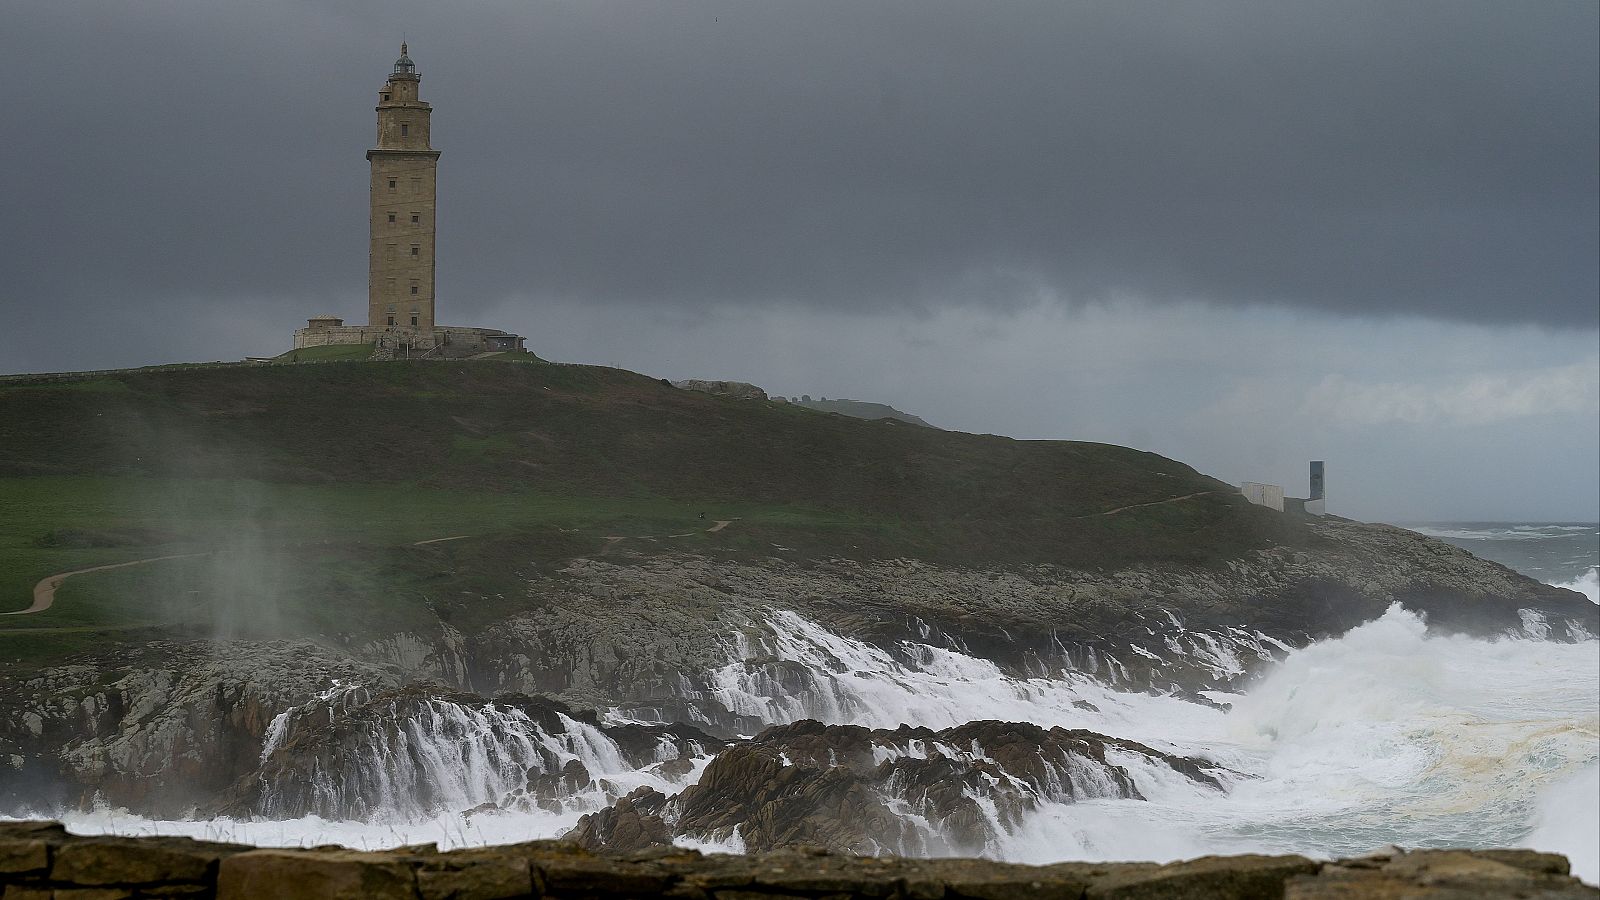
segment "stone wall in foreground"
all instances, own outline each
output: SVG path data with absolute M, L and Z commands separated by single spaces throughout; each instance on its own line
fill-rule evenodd
M 340 849 L 276 850 L 175 838 L 80 837 L 68 834 L 55 822 L 0 823 L 0 897 L 4 900 L 121 900 L 148 897 L 248 900 L 335 898 L 358 900 L 499 900 L 505 898 L 682 898 L 686 900 L 757 900 L 778 898 L 942 900 L 946 898 L 1050 900 L 1204 898 L 1421 898 L 1600 897 L 1600 891 L 1570 878 L 1564 857 L 1523 850 L 1394 852 L 1325 864 L 1296 856 L 1210 857 L 1169 865 L 1068 863 L 1038 867 L 969 860 L 920 860 L 844 856 L 798 850 L 747 856 L 709 856 L 673 849 L 621 856 L 598 855 L 553 840 L 440 853 L 428 845 L 373 853 Z

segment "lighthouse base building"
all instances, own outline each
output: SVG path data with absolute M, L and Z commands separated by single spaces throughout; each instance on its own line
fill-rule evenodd
M 366 153 L 370 166 L 368 315 L 366 325 L 347 325 L 337 316 L 316 316 L 294 334 L 295 349 L 341 344 L 373 344 L 377 358 L 456 357 L 525 349 L 523 337 L 496 329 L 437 325 L 435 318 L 435 249 L 436 169 L 440 151 L 430 148 L 431 105 L 419 99 L 420 76 L 404 45 L 379 96 L 377 145 Z

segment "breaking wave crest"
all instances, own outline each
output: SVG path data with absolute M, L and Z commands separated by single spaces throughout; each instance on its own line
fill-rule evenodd
M 1582 593 L 1593 603 L 1600 605 L 1600 567 L 1590 567 L 1587 571 L 1572 580 L 1555 584 L 1555 586 Z

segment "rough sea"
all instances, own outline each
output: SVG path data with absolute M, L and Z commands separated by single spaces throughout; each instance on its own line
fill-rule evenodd
M 1321 857 L 1358 854 L 1384 846 L 1528 846 L 1568 854 L 1578 875 L 1594 883 L 1600 874 L 1600 640 L 1563 643 L 1535 639 L 1539 626 L 1487 640 L 1429 634 L 1419 617 L 1394 607 L 1387 614 L 1340 637 L 1290 652 L 1240 693 L 1209 695 L 1228 709 L 1162 696 L 1120 693 L 1074 673 L 1019 680 L 984 660 L 930 647 L 916 666 L 787 612 L 775 615 L 782 639 L 770 651 L 828 682 L 828 703 L 805 709 L 744 679 L 735 659 L 720 674 L 719 701 L 779 722 L 802 717 L 891 728 L 904 721 L 937 728 L 973 719 L 999 718 L 1099 731 L 1181 754 L 1206 757 L 1234 771 L 1225 794 L 1204 790 L 1164 768 L 1125 761 L 1145 800 L 1110 799 L 1041 804 L 1018 828 L 1000 828 L 986 855 L 1029 863 L 1073 859 L 1179 859 L 1211 853 L 1294 852 Z M 459 811 L 493 796 L 496 781 L 471 781 L 443 768 L 426 777 L 453 785 L 454 809 L 421 815 L 397 798 L 394 814 L 363 823 L 319 819 L 154 821 L 107 809 L 64 816 L 75 832 L 174 833 L 279 846 L 336 843 L 371 848 L 434 841 L 445 847 L 556 837 L 607 798 L 572 796 L 562 811 L 463 817 Z M 1580 591 L 1599 604 L 1600 527 L 1592 523 L 1437 523 L 1409 526 L 1541 580 Z M 647 783 L 670 794 L 699 776 L 704 759 L 674 783 L 627 768 L 597 729 L 594 738 L 551 745 L 552 752 L 582 760 L 592 773 L 626 789 Z M 701 849 L 737 851 L 737 838 Z M 459 746 L 439 758 L 460 761 Z

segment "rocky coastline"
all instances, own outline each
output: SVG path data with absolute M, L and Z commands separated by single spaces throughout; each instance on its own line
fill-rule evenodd
M 665 552 L 579 556 L 529 569 L 521 609 L 468 634 L 446 622 L 359 645 L 325 641 L 156 641 L 39 670 L 4 671 L 11 688 L 0 699 L 0 801 L 10 808 L 61 809 L 101 802 L 153 816 L 180 817 L 260 773 L 272 723 L 330 693 L 357 688 L 368 698 L 409 688 L 431 696 L 544 697 L 573 709 L 609 710 L 627 721 L 693 726 L 705 747 L 779 723 L 817 717 L 804 703 L 827 701 L 827 661 L 802 666 L 783 652 L 797 628 L 819 628 L 881 654 L 885 664 L 917 668 L 918 654 L 956 652 L 1018 679 L 1071 671 L 1118 690 L 1166 693 L 1208 703 L 1202 691 L 1238 688 L 1291 649 L 1344 632 L 1398 604 L 1425 614 L 1433 628 L 1484 635 L 1511 634 L 1578 641 L 1600 631 L 1598 609 L 1576 593 L 1543 585 L 1446 544 L 1402 529 L 1337 521 L 1311 524 L 1312 546 L 1269 548 L 1213 568 L 1152 564 L 1107 572 L 1041 566 L 988 570 L 943 567 L 913 560 L 748 560 Z M 760 709 L 729 705 L 727 679 L 764 701 Z M 304 741 L 294 746 L 313 757 L 328 750 Z

